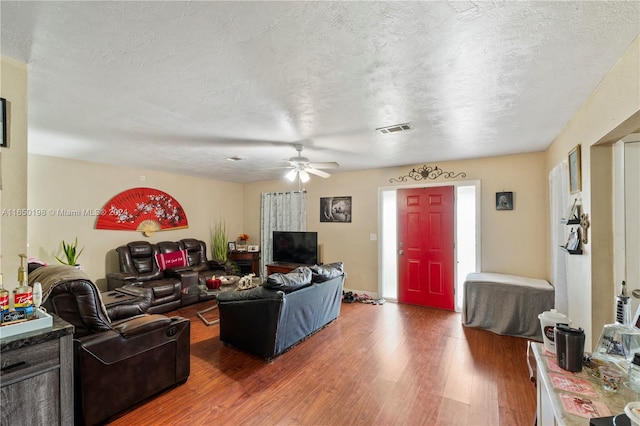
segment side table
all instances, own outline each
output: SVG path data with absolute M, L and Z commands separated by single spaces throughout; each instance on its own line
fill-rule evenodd
M 223 292 L 229 291 L 233 291 L 237 289 L 237 281 L 230 285 L 226 285 L 222 286 L 218 289 L 211 290 L 207 290 L 206 294 L 210 296 L 213 295 L 216 302 L 214 305 L 206 309 L 196 312 L 196 315 L 208 326 L 214 325 L 219 323 L 220 319 L 213 320 L 209 320 L 205 318 L 204 314 L 212 311 L 217 309 L 217 295 Z
M 260 276 L 260 252 L 234 251 L 230 251 L 228 254 L 229 259 L 237 264 L 242 274 L 254 273 L 256 276 Z
M 0 424 L 32 424 L 69 425 L 74 423 L 73 339 L 74 327 L 56 315 L 52 315 L 54 324 L 50 330 L 39 330 L 7 337 L 0 340 L 0 355 L 2 367 L 0 371 L 0 404 L 2 411 Z
M 247 290 L 261 285 L 261 281 L 258 277 L 254 277 L 252 283 L 252 287 L 248 288 L 238 289 L 238 285 L 239 277 L 235 277 L 237 278 L 233 283 L 226 285 L 222 285 L 219 289 L 209 290 L 205 291 L 207 295 L 213 295 L 217 303 L 212 306 L 208 308 L 201 311 L 197 311 L 196 314 L 207 326 L 218 324 L 220 321 L 219 319 L 213 320 L 209 320 L 204 317 L 204 314 L 212 311 L 218 308 L 217 301 L 217 295 L 223 292 L 230 291 L 237 291 Z

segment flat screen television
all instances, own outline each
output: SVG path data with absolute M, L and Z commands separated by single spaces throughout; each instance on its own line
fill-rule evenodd
M 317 232 L 273 231 L 273 249 L 272 256 L 274 262 L 303 264 L 308 265 L 313 265 L 318 263 L 318 255 Z

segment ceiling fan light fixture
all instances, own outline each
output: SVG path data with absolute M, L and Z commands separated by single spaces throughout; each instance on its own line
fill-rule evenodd
M 306 170 L 300 170 L 299 174 L 300 180 L 304 183 L 308 182 L 310 179 L 310 177 Z
M 296 169 L 291 169 L 285 176 L 286 178 L 292 182 L 295 180 L 296 175 L 297 171 Z

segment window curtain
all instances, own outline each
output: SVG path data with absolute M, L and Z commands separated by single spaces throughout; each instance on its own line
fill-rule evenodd
M 550 217 L 551 245 L 550 249 L 551 259 L 551 277 L 555 292 L 555 307 L 560 313 L 568 314 L 567 262 L 567 254 L 558 247 L 566 243 L 566 226 L 560 223 L 561 219 L 567 214 L 567 210 L 571 207 L 569 200 L 568 162 L 565 160 L 552 169 L 549 175 Z
M 272 235 L 273 231 L 306 231 L 306 192 L 302 191 L 292 191 L 294 192 L 272 193 L 262 193 L 261 198 L 261 254 L 260 269 L 262 277 L 266 277 L 266 265 L 272 262 Z

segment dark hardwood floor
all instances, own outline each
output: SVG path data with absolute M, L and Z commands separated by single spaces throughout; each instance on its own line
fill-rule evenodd
M 169 313 L 191 319 L 191 375 L 186 383 L 165 392 L 112 420 L 112 425 L 352 425 L 532 425 L 535 411 L 535 386 L 530 382 L 526 359 L 527 340 L 496 335 L 487 331 L 462 327 L 459 313 L 399 304 L 372 305 L 359 303 L 343 304 L 340 317 L 331 324 L 270 363 L 219 342 L 219 325 L 205 326 L 194 313 L 210 306 L 210 301 Z M 209 316 L 216 318 L 216 310 Z

